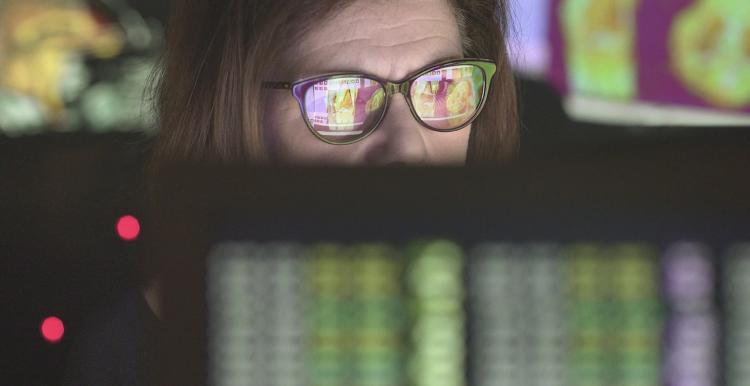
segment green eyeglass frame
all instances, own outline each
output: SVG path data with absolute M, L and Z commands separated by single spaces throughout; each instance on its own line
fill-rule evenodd
M 309 77 L 292 82 L 272 81 L 266 81 L 261 84 L 264 89 L 289 89 L 299 104 L 302 117 L 310 131 L 319 139 L 327 143 L 337 145 L 344 145 L 358 142 L 366 138 L 378 128 L 388 112 L 391 96 L 399 93 L 403 94 L 413 117 L 424 127 L 433 131 L 446 132 L 451 132 L 459 130 L 471 124 L 480 114 L 485 104 L 497 66 L 492 60 L 473 58 L 464 58 L 445 61 L 429 65 L 418 70 L 399 81 L 389 81 L 370 74 L 358 72 L 336 72 Z M 305 101 L 305 95 L 308 89 L 320 81 L 348 77 L 362 77 L 378 82 L 385 92 L 385 104 L 380 115 L 372 126 L 368 128 L 365 133 L 358 137 L 348 141 L 338 142 L 332 141 L 319 134 L 308 117 Z M 484 83 L 482 89 L 481 98 L 473 115 L 468 121 L 457 127 L 446 129 L 439 129 L 431 126 L 421 119 L 415 109 L 410 93 L 412 85 L 417 79 L 433 71 L 447 67 L 452 67 L 458 65 L 475 66 L 482 71 Z

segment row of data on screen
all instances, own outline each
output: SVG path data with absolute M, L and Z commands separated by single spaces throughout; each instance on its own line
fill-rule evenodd
M 232 242 L 216 245 L 207 262 L 207 287 L 210 384 L 221 385 L 360 385 L 364 386 L 407 385 L 479 385 L 676 385 L 750 385 L 750 244 L 737 244 L 718 251 L 699 243 L 683 242 L 660 248 L 644 243 L 584 243 L 563 245 L 551 243 L 488 243 L 466 248 L 447 240 L 430 240 L 396 246 L 382 243 L 358 244 L 315 244 Z

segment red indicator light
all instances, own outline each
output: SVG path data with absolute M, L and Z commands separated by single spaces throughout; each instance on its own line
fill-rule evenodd
M 138 219 L 133 216 L 129 215 L 125 215 L 120 218 L 117 223 L 116 228 L 118 234 L 120 238 L 126 241 L 130 241 L 135 240 L 139 236 L 141 228 Z
M 64 334 L 64 326 L 62 320 L 56 317 L 49 317 L 44 319 L 41 325 L 41 333 L 44 339 L 51 343 L 55 343 L 59 342 L 62 338 Z

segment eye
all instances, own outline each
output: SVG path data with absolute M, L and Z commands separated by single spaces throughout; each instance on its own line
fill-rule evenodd
M 473 65 L 454 65 L 435 70 L 420 76 L 411 85 L 410 97 L 416 113 L 424 124 L 438 130 L 451 130 L 463 126 L 476 115 L 477 110 L 482 101 L 484 83 L 484 74 L 480 67 Z
M 304 97 L 305 112 L 308 125 L 316 136 L 330 143 L 343 144 L 352 142 L 370 133 L 374 128 L 382 113 L 385 102 L 385 93 L 381 84 L 373 79 L 353 76 L 354 77 L 338 77 L 319 80 L 306 90 Z

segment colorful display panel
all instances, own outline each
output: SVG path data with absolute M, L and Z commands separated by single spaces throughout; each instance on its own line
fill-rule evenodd
M 641 87 L 644 98 L 657 99 L 666 92 L 681 94 L 679 83 L 686 91 L 711 105 L 724 108 L 750 110 L 750 5 L 747 1 L 709 0 L 700 0 L 664 7 L 664 14 L 669 15 L 674 20 L 667 33 L 666 40 L 673 77 L 660 85 L 649 82 L 649 74 L 645 74 Z M 641 11 L 644 18 L 657 11 L 655 5 Z M 658 52 L 651 52 L 650 57 L 659 58 Z M 686 104 L 690 102 L 689 97 L 684 94 Z M 662 53 L 661 60 L 667 62 Z
M 682 243 L 671 247 L 666 253 L 664 264 L 665 271 L 664 292 L 667 305 L 670 311 L 665 346 L 665 370 L 664 379 L 666 385 L 687 385 L 706 386 L 717 385 L 719 381 L 719 323 L 714 302 L 714 268 L 708 249 L 700 244 Z
M 234 242 L 217 245 L 207 262 L 210 384 L 221 385 L 560 385 L 749 385 L 747 299 L 750 282 L 750 248 L 747 244 L 730 247 L 724 260 L 717 259 L 709 246 L 690 242 L 676 243 L 663 250 L 645 243 L 573 243 L 488 243 L 464 247 L 448 240 L 418 241 L 400 246 L 374 243 L 353 245 Z
M 260 245 L 252 243 L 228 243 L 217 248 L 209 261 L 208 286 L 211 365 L 211 385 L 280 385 L 463 385 L 465 373 L 465 334 L 462 285 L 463 255 L 457 246 L 448 242 L 414 243 L 405 253 L 381 244 L 347 246 L 332 244 L 319 244 L 306 249 L 293 245 Z
M 728 386 L 750 385 L 750 244 L 735 245 L 727 254 L 729 259 L 724 268 L 724 275 L 723 285 L 725 297 L 725 322 L 726 330 L 724 355 L 725 359 L 725 379 Z
M 562 251 L 558 246 L 546 244 L 523 245 L 503 244 L 487 244 L 475 247 L 471 255 L 469 293 L 472 359 L 471 371 L 473 383 L 478 386 L 513 385 L 551 385 L 568 377 L 565 363 L 566 345 L 566 322 L 564 314 L 562 290 L 564 285 L 564 279 L 560 274 Z
M 637 32 L 635 13 L 638 6 L 642 0 L 609 0 L 605 1 L 587 0 L 568 0 L 560 3 L 559 14 L 561 30 L 565 44 L 565 65 L 568 70 L 567 79 L 572 90 L 580 93 L 618 99 L 632 99 L 636 94 L 636 54 L 635 43 Z
M 148 130 L 153 129 L 151 107 L 147 104 L 146 85 L 162 44 L 163 25 L 155 19 L 143 16 L 124 0 L 118 0 L 96 3 L 79 0 L 5 0 L 0 3 L 0 134 L 17 135 L 50 130 L 55 131 L 87 130 L 94 131 L 133 130 Z
M 551 0 L 550 34 L 551 53 L 550 79 L 568 97 L 567 110 L 579 118 L 629 123 L 698 125 L 717 124 L 750 124 L 750 3 L 743 0 L 677 0 L 668 2 L 656 0 Z

